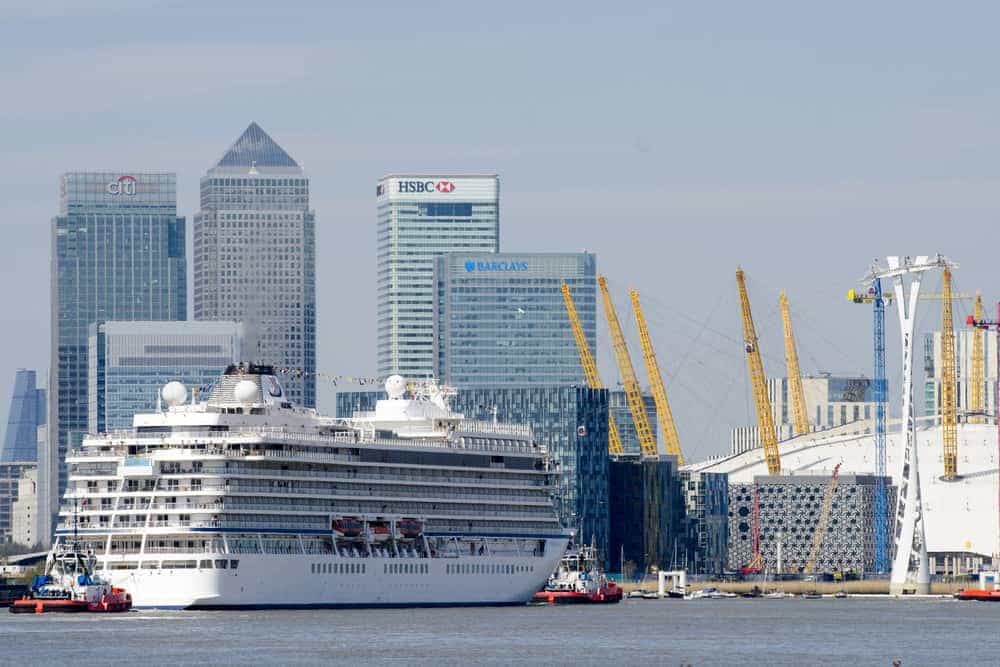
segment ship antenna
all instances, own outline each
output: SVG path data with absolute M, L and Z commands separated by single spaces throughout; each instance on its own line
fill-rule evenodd
M 76 489 L 74 489 L 74 502 L 73 525 L 74 532 L 73 533 L 74 540 L 73 541 L 73 547 L 75 550 L 78 543 L 78 498 L 76 494 Z

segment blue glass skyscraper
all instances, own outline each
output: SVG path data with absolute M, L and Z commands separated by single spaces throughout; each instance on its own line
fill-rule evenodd
M 8 421 L 0 454 L 0 463 L 11 462 L 36 462 L 38 457 L 37 447 L 38 427 L 46 423 L 46 399 L 45 390 L 37 388 L 36 371 L 20 369 L 16 373 L 13 393 L 11 399 Z
M 51 344 L 49 444 L 40 459 L 39 490 L 39 514 L 50 517 L 65 486 L 65 453 L 71 442 L 82 438 L 88 426 L 88 335 L 90 324 L 108 320 L 186 320 L 186 274 L 185 219 L 177 215 L 175 173 L 104 172 L 72 172 L 60 177 L 60 212 L 52 221 Z M 50 531 L 38 535 L 45 540 Z
M 479 387 L 584 385 L 583 371 L 561 291 L 563 282 L 569 285 L 585 336 L 593 352 L 596 340 L 596 258 L 590 253 L 481 253 L 453 252 L 438 257 L 435 262 L 436 302 L 437 312 L 435 350 L 437 376 L 447 383 L 461 389 Z

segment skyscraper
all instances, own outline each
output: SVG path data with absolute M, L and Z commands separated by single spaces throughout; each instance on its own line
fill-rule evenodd
M 577 311 L 591 350 L 596 348 L 596 263 L 594 255 L 587 253 L 507 253 L 489 254 L 460 252 L 441 255 L 435 261 L 437 324 L 434 339 L 438 378 L 461 388 L 485 387 L 585 385 L 583 370 L 566 311 L 561 285 L 565 282 L 570 286 Z
M 36 462 L 38 458 L 37 444 L 38 434 L 38 427 L 46 423 L 46 399 L 45 390 L 36 387 L 36 371 L 20 369 L 16 372 L 14 387 L 9 410 L 7 427 L 0 453 L 0 462 Z
M 274 365 L 282 375 L 286 395 L 296 404 L 315 407 L 316 333 L 315 252 L 315 217 L 309 206 L 309 180 L 301 166 L 254 121 L 201 180 L 200 210 L 194 219 L 193 244 L 194 274 L 194 319 L 239 321 L 245 324 L 246 357 L 253 361 Z
M 380 376 L 398 373 L 411 378 L 432 376 L 435 372 L 434 336 L 436 314 L 435 257 L 447 252 L 492 253 L 499 252 L 499 181 L 496 175 L 421 175 L 404 174 L 384 176 L 377 184 L 377 362 Z
M 88 414 L 88 330 L 92 323 L 108 320 L 180 320 L 186 318 L 186 273 L 185 218 L 177 216 L 175 173 L 102 172 L 72 172 L 61 176 L 59 214 L 52 220 L 51 337 L 51 360 L 49 395 L 49 445 L 40 456 L 39 491 L 39 514 L 48 517 L 54 512 L 65 483 L 65 454 L 68 446 L 86 433 Z
M 178 381 L 186 385 L 192 398 L 196 392 L 207 396 L 207 391 L 223 373 L 227 366 L 241 360 L 241 327 L 236 322 L 188 322 L 108 322 L 92 325 L 89 340 L 89 431 L 94 434 L 131 427 L 135 413 L 152 411 L 156 408 L 160 389 L 169 381 Z

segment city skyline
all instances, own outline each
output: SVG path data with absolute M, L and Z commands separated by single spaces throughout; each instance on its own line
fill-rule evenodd
M 721 21 L 706 8 L 646 9 L 638 22 L 633 11 L 580 12 L 553 46 L 541 26 L 567 18 L 553 8 L 537 8 L 537 26 L 499 15 L 490 25 L 455 31 L 456 19 L 436 13 L 434 22 L 406 5 L 391 8 L 399 20 L 388 26 L 368 10 L 346 9 L 305 29 L 287 16 L 239 36 L 226 33 L 227 11 L 181 3 L 136 26 L 134 10 L 98 5 L 65 16 L 14 10 L 4 29 L 4 54 L 22 50 L 27 58 L 5 58 L 11 103 L 2 112 L 11 131 L 11 158 L 0 173 L 9 187 L 4 202 L 5 235 L 0 261 L 24 288 L 10 297 L 9 352 L 0 356 L 0 377 L 10 377 L 18 367 L 46 368 L 48 220 L 59 172 L 124 165 L 178 173 L 179 214 L 190 218 L 197 209 L 198 177 L 230 137 L 252 120 L 260 121 L 308 170 L 313 182 L 312 205 L 319 213 L 317 282 L 319 371 L 348 375 L 374 376 L 375 298 L 373 289 L 375 244 L 373 182 L 386 173 L 401 171 L 497 172 L 503 181 L 503 249 L 595 252 L 623 309 L 628 285 L 641 291 L 685 449 L 693 458 L 726 451 L 730 426 L 751 423 L 732 273 L 739 262 L 747 271 L 769 376 L 783 375 L 777 290 L 788 287 L 805 372 L 871 373 L 871 313 L 844 300 L 874 256 L 942 251 L 961 264 L 954 277 L 962 292 L 982 288 L 988 305 L 1000 296 L 990 282 L 995 200 L 996 93 L 974 83 L 991 77 L 984 52 L 991 16 L 943 16 L 911 8 L 889 49 L 882 36 L 900 17 L 888 7 L 872 8 L 863 26 L 838 11 L 792 10 L 774 25 L 748 8 L 732 8 Z M 616 376 L 604 327 L 599 327 L 598 357 L 606 379 Z M 244 63 L 237 71 L 211 57 L 222 42 Z M 466 81 L 468 96 L 442 100 L 438 94 L 452 80 Z M 919 330 L 928 331 L 940 319 L 936 306 L 923 303 Z M 60 46 L 45 51 L 28 37 L 42 27 Z M 622 34 L 607 51 L 582 48 L 616 32 Z M 80 99 L 71 114 L 46 87 Z M 333 387 L 320 386 L 320 407 L 331 413 Z M 889 320 L 889 364 L 897 362 L 895 325 Z M 947 28 L 965 37 L 942 46 L 936 36 Z M 474 58 L 454 59 L 455 45 L 468 47 Z M 312 97 L 318 105 L 288 105 L 286 100 Z M 851 34 L 851 50 L 843 50 L 842 35 Z

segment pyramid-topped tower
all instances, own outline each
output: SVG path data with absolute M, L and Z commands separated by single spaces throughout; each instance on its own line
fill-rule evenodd
M 230 320 L 244 323 L 244 359 L 276 367 L 287 397 L 295 404 L 311 407 L 315 406 L 315 332 L 316 312 L 315 289 L 315 220 L 309 205 L 309 180 L 298 163 L 256 123 L 252 122 L 201 180 L 201 209 L 194 219 L 194 320 Z

